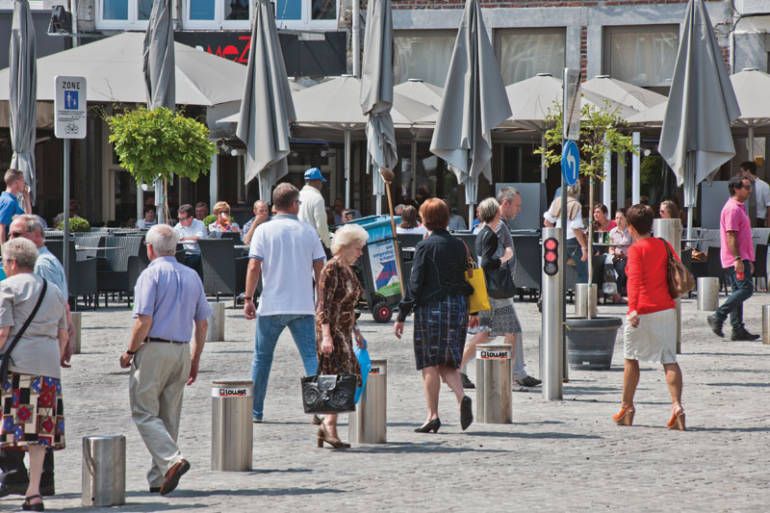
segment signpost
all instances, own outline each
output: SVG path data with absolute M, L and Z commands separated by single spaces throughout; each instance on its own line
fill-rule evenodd
M 54 136 L 63 140 L 63 201 L 64 231 L 62 256 L 65 275 L 69 280 L 69 234 L 70 196 L 70 139 L 82 139 L 86 138 L 87 114 L 86 81 L 85 77 L 67 76 L 57 75 L 55 79 L 54 124 Z

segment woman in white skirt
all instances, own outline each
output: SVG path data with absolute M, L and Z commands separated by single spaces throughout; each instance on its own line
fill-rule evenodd
M 672 402 L 672 413 L 667 425 L 670 429 L 685 430 L 685 414 L 681 403 L 682 383 L 682 374 L 676 359 L 676 318 L 675 303 L 669 293 L 667 279 L 668 256 L 665 241 L 650 236 L 654 215 L 653 211 L 648 205 L 634 205 L 627 212 L 630 233 L 634 242 L 629 248 L 626 268 L 628 299 L 628 310 L 626 323 L 624 327 L 624 350 L 625 366 L 621 409 L 613 418 L 618 425 L 632 426 L 635 410 L 633 399 L 640 375 L 639 360 L 659 362 L 663 365 Z

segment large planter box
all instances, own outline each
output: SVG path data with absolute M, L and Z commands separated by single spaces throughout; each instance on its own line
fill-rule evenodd
M 618 329 L 622 324 L 621 318 L 612 317 L 599 317 L 590 319 L 582 318 L 570 318 L 566 320 L 567 329 L 566 333 L 568 360 L 570 369 L 579 370 L 606 370 L 610 369 Z

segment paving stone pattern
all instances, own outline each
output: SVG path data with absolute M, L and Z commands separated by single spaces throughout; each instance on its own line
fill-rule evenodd
M 437 435 L 412 432 L 426 417 L 421 380 L 414 367 L 410 324 L 404 341 L 392 337 L 392 325 L 375 324 L 366 312 L 360 321 L 373 358 L 388 359 L 388 444 L 355 446 L 346 452 L 315 448 L 315 430 L 301 408 L 299 381 L 303 368 L 287 330 L 278 344 L 266 403 L 264 424 L 254 425 L 253 471 L 243 473 L 210 471 L 211 380 L 227 377 L 246 378 L 250 373 L 254 324 L 245 320 L 239 310 L 227 309 L 226 341 L 206 344 L 198 381 L 185 392 L 179 445 L 192 466 L 175 492 L 166 497 L 148 494 L 145 476 L 150 458 L 130 418 L 127 372 L 119 368 L 118 357 L 126 346 L 132 323 L 131 313 L 124 308 L 104 309 L 83 314 L 83 352 L 63 375 L 68 449 L 56 453 L 57 496 L 46 499 L 47 510 L 148 512 L 153 511 L 344 511 L 667 511 L 759 512 L 768 510 L 768 432 L 770 347 L 757 342 L 731 342 L 712 335 L 694 300 L 683 300 L 683 370 L 688 432 L 667 431 L 670 404 L 661 366 L 643 363 L 634 427 L 616 427 L 610 417 L 619 407 L 622 382 L 622 340 L 618 337 L 611 371 L 572 371 L 561 402 L 545 402 L 539 390 L 513 393 L 513 425 L 474 424 L 464 434 L 459 427 L 459 410 L 449 389 L 442 387 L 440 409 L 443 426 Z M 118 508 L 81 508 L 81 439 L 86 435 L 121 435 L 127 436 L 127 504 Z M 540 317 L 533 302 L 517 304 L 524 331 L 528 373 L 537 376 Z M 769 300 L 767 294 L 758 294 L 745 305 L 748 329 L 760 332 L 761 305 Z M 18 508 L 21 497 L 0 498 L 0 509 Z M 621 306 L 599 306 L 601 314 L 624 315 Z M 340 428 L 344 439 L 348 435 L 343 415 Z

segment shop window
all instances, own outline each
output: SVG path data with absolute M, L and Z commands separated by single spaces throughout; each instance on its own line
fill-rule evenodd
M 679 29 L 678 25 L 656 25 L 652 26 L 626 26 L 604 27 L 604 72 L 614 78 L 644 87 L 657 88 L 670 87 L 678 49 Z
M 411 78 L 416 78 L 440 87 L 444 87 L 457 31 L 449 30 L 432 30 L 418 31 L 409 30 L 407 31 L 395 31 L 394 36 L 394 79 L 396 84 L 404 82 Z
M 146 29 L 149 17 L 152 7 L 152 0 L 100 0 L 96 2 L 97 10 L 97 20 L 96 24 L 98 29 Z
M 508 85 L 533 77 L 538 73 L 549 73 L 556 77 L 561 77 L 565 64 L 566 33 L 564 28 L 545 28 L 541 29 L 500 29 L 495 31 L 495 49 L 504 83 Z
M 337 17 L 339 0 L 277 0 L 275 4 L 277 25 L 279 29 L 309 30 L 337 29 Z

